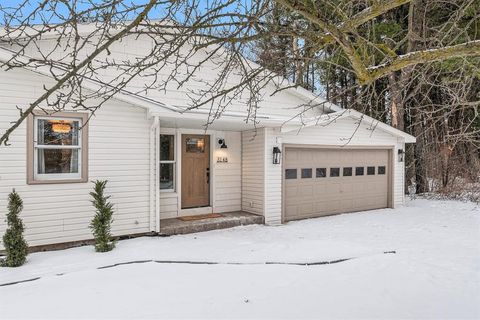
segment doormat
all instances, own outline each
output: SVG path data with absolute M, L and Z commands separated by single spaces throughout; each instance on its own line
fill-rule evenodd
M 190 221 L 201 220 L 206 219 L 223 217 L 223 215 L 215 213 L 210 213 L 212 214 L 193 215 L 191 216 L 177 217 L 179 218 L 176 218 L 182 221 Z

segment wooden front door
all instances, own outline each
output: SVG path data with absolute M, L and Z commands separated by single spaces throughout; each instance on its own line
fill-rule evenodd
M 191 208 L 209 206 L 210 202 L 210 140 L 208 135 L 202 135 L 184 134 L 182 137 L 182 159 L 181 157 L 182 166 L 181 177 L 182 181 L 181 185 L 182 193 L 181 198 L 182 208 Z

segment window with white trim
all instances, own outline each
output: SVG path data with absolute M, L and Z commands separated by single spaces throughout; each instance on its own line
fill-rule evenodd
M 176 169 L 175 148 L 175 136 L 172 134 L 161 134 L 160 137 L 160 190 L 165 191 L 175 191 L 175 173 Z
M 87 181 L 86 156 L 87 148 L 85 127 L 87 116 L 84 114 L 75 115 L 75 112 L 67 115 L 63 113 L 57 116 L 41 115 L 35 115 L 30 118 L 29 141 L 32 145 L 29 149 L 28 156 L 28 164 L 30 168 L 28 177 L 29 183 L 46 183 L 60 181 L 79 182 L 83 182 Z

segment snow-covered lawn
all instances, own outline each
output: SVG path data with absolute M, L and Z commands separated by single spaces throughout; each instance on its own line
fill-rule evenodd
M 0 287 L 0 318 L 141 318 L 383 318 L 480 318 L 480 209 L 472 203 L 449 201 L 415 200 L 403 208 L 381 210 L 293 222 L 278 227 L 250 226 L 168 238 L 141 238 L 119 242 L 116 249 L 109 253 L 95 253 L 91 246 L 30 255 L 25 266 L 14 269 L 0 268 L 0 284 L 41 277 L 37 280 Z M 332 261 L 351 258 L 339 263 L 311 265 L 264 264 L 277 262 L 306 263 Z M 162 263 L 166 261 L 219 262 L 215 264 Z M 143 261 L 143 263 L 124 264 L 108 268 L 97 268 L 130 261 Z

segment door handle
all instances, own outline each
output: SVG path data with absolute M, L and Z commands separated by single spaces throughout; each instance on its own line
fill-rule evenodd
M 210 176 L 210 168 L 207 168 L 206 170 L 207 184 L 209 184 Z

